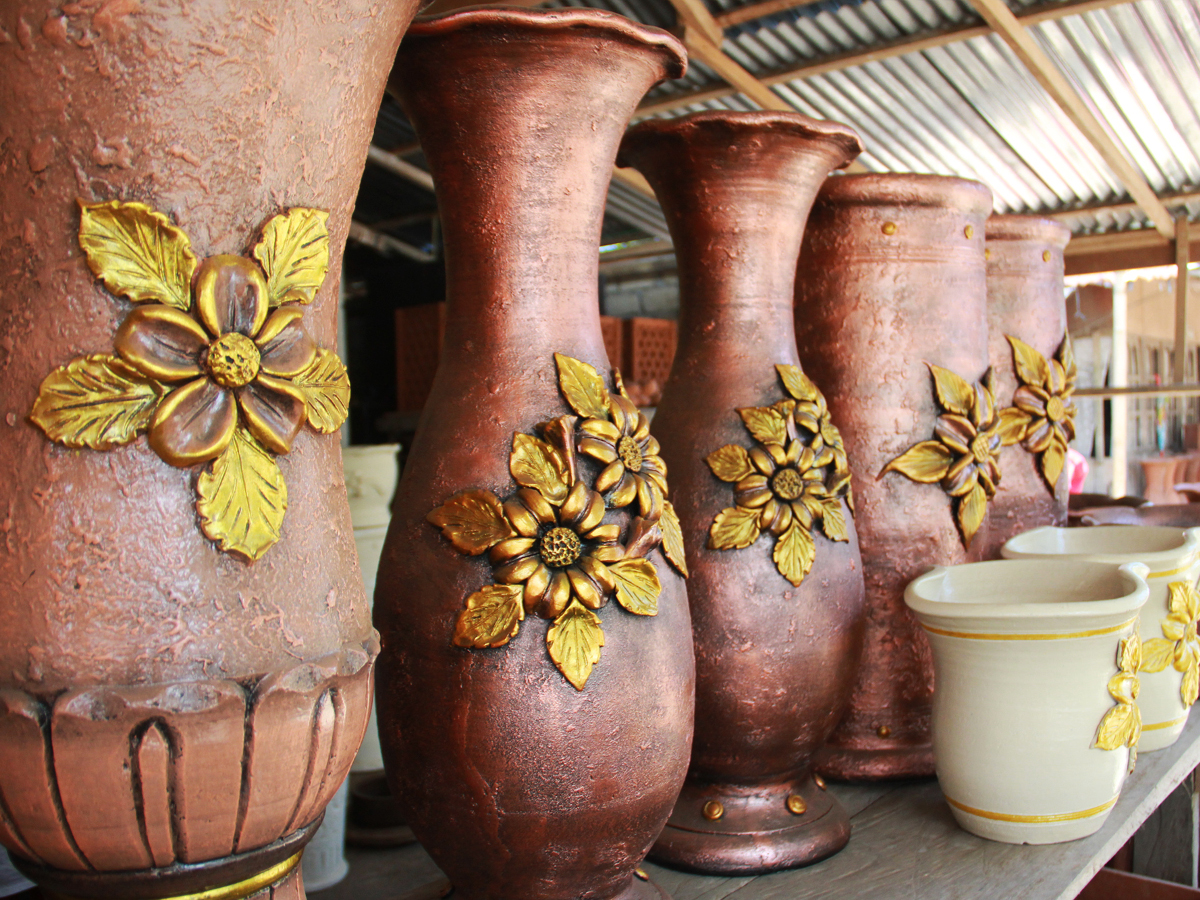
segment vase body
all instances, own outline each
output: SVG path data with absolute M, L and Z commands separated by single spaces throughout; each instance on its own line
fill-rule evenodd
M 841 849 L 850 836 L 846 812 L 811 778 L 810 759 L 835 726 L 847 699 L 862 642 L 862 569 L 851 513 L 837 490 L 825 494 L 845 532 L 823 533 L 819 515 L 806 527 L 797 521 L 776 534 L 762 526 L 750 546 L 718 549 L 710 535 L 716 517 L 735 507 L 736 485 L 718 477 L 705 459 L 725 446 L 742 461 L 773 446 L 781 454 L 825 440 L 797 423 L 778 366 L 800 368 L 791 317 L 795 264 L 808 211 L 823 180 L 862 151 L 858 137 L 846 127 L 791 114 L 714 112 L 638 124 L 625 137 L 618 162 L 641 170 L 655 189 L 671 230 L 680 272 L 681 308 L 679 345 L 652 428 L 668 467 L 690 566 L 688 589 L 697 659 L 696 731 L 687 783 L 652 856 L 660 862 L 711 873 L 750 873 L 811 863 Z M 748 432 L 738 409 L 777 409 L 787 402 L 777 443 Z M 815 553 L 810 570 L 781 568 L 774 555 L 794 540 L 812 541 Z M 821 466 L 807 456 L 777 469 L 800 472 L 808 463 L 818 485 L 837 478 L 831 450 Z M 766 514 L 748 506 L 751 519 Z
M 847 712 L 818 758 L 818 771 L 838 779 L 859 780 L 934 774 L 929 725 L 934 680 L 928 643 L 902 601 L 905 585 L 929 566 L 966 562 L 979 550 L 968 551 L 955 518 L 954 500 L 937 484 L 916 483 L 894 472 L 877 479 L 886 465 L 914 445 L 931 439 L 941 410 L 927 363 L 943 367 L 972 383 L 988 368 L 983 226 L 991 204 L 990 191 L 976 183 L 932 175 L 851 175 L 829 178 L 814 204 L 797 271 L 795 317 L 798 348 L 844 437 L 856 500 L 855 522 L 863 561 L 867 609 L 863 656 Z
M 1077 560 L 998 560 L 933 570 L 912 582 L 905 597 L 931 640 L 939 687 L 934 702 L 933 734 L 939 783 L 958 825 L 987 839 L 1011 843 L 1045 844 L 1079 839 L 1100 829 L 1116 802 L 1136 751 L 1139 646 L 1135 622 L 1148 597 L 1144 566 Z
M 529 520 L 512 509 L 522 498 L 565 524 L 570 501 L 555 511 L 536 497 L 555 497 L 547 482 L 517 474 L 517 447 L 543 447 L 544 472 L 575 458 L 569 481 L 596 485 L 597 465 L 562 442 L 579 437 L 560 381 L 569 364 L 610 386 L 597 306 L 597 252 L 605 194 L 620 135 L 646 89 L 683 69 L 682 46 L 666 33 L 599 11 L 478 10 L 417 23 L 400 49 L 392 83 L 420 137 L 436 183 L 447 254 L 447 320 L 441 361 L 401 479 L 378 578 L 374 616 L 387 647 L 377 704 L 388 779 L 407 822 L 463 898 L 659 897 L 658 889 L 633 875 L 669 814 L 686 771 L 692 724 L 694 670 L 685 585 L 656 548 L 646 557 L 662 585 L 656 615 L 632 615 L 615 602 L 605 604 L 589 627 L 604 628 L 599 663 L 569 683 L 547 644 L 563 632 L 565 611 L 551 625 L 542 600 L 490 647 L 454 645 L 481 591 L 502 591 L 495 547 L 466 556 L 433 524 L 463 492 L 492 498 L 476 509 L 506 510 L 500 524 Z M 610 494 L 602 521 L 630 545 L 638 502 L 617 504 Z M 534 549 L 555 585 L 567 562 L 549 550 L 552 529 L 536 526 Z M 543 581 L 545 605 L 559 602 Z
M 337 273 L 386 72 L 416 3 L 258 4 L 152 2 L 61 9 L 50 3 L 8 5 L 0 15 L 0 89 L 1 244 L 5 245 L 0 377 L 8 418 L 0 453 L 7 481 L 0 656 L 0 838 L 26 872 L 48 890 L 70 896 L 156 898 L 240 885 L 238 896 L 304 897 L 297 857 L 349 766 L 366 724 L 376 643 L 355 558 L 337 437 L 305 426 L 269 454 L 248 434 L 241 405 L 220 456 L 196 465 L 171 464 L 150 446 L 149 413 L 86 423 L 72 436 L 34 422 L 60 366 L 106 366 L 163 410 L 185 388 L 151 381 L 113 355 L 117 340 L 137 314 L 166 309 L 162 285 L 174 285 L 174 319 L 198 315 L 203 274 L 242 272 L 246 293 L 217 299 L 265 316 L 264 272 L 248 253 L 261 229 L 292 208 L 311 215 L 313 246 L 325 249 L 331 277 L 318 267 L 302 296 L 272 298 L 303 324 L 308 349 L 335 347 Z M 279 501 L 285 483 L 287 515 L 249 560 L 200 528 L 198 500 L 233 446 L 255 449 Z M 119 221 L 141 223 L 125 245 L 115 230 L 88 249 L 84 231 Z M 174 240 L 176 267 L 136 252 Z M 108 449 L 85 443 L 112 431 L 118 418 L 131 427 Z M 183 368 L 217 372 L 212 354 L 176 360 Z
M 1014 348 L 1008 337 L 1015 338 L 1037 352 L 1048 365 L 1057 358 L 1067 336 L 1066 309 L 1063 293 L 1063 253 L 1071 230 L 1052 220 L 1026 216 L 992 215 L 986 224 L 986 253 L 988 308 L 989 360 L 995 374 L 996 401 L 1004 406 L 1014 405 L 1014 396 L 1024 383 L 1014 363 Z M 1052 489 L 1043 470 L 1045 453 L 1032 452 L 1025 443 L 1038 448 L 1039 444 L 1023 441 L 1005 452 L 1003 480 L 989 514 L 983 559 L 999 558 L 1000 547 L 1011 537 L 1041 526 L 1065 526 L 1070 481 L 1063 465 Z

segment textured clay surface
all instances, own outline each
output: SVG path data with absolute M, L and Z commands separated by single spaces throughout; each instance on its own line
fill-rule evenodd
M 451 644 L 466 597 L 494 580 L 486 557 L 461 556 L 425 518 L 457 491 L 478 488 L 507 497 L 516 489 L 507 468 L 512 436 L 569 411 L 559 392 L 553 353 L 569 354 L 608 374 L 597 303 L 597 254 L 604 197 L 620 136 L 643 93 L 664 77 L 682 74 L 683 47 L 666 33 L 595 11 L 467 11 L 413 26 L 398 55 L 393 82 L 420 136 L 436 180 L 446 245 L 448 309 L 442 360 L 398 492 L 375 597 L 375 620 L 383 635 L 378 701 L 382 744 L 393 791 L 415 833 L 465 900 L 527 898 L 563 900 L 652 897 L 656 889 L 631 877 L 665 822 L 685 776 L 691 738 L 694 682 L 691 634 L 684 584 L 657 550 L 649 554 L 663 586 L 657 617 L 633 617 L 612 600 L 600 612 L 605 641 L 600 661 L 581 692 L 565 680 L 547 655 L 547 620 L 529 615 L 507 646 L 471 651 Z M 598 470 L 580 456 L 584 479 L 590 483 Z M 625 529 L 627 514 L 620 510 L 605 517 Z
M 849 175 L 829 179 L 815 202 L 800 257 L 796 286 L 796 338 L 811 379 L 822 389 L 845 440 L 857 505 L 856 518 L 866 584 L 867 625 L 862 663 L 846 715 L 818 760 L 818 770 L 837 778 L 864 779 L 933 775 L 930 724 L 933 672 L 928 642 L 902 601 L 905 585 L 933 565 L 950 565 L 977 559 L 986 539 L 986 520 L 968 553 L 956 525 L 951 498 L 937 485 L 919 484 L 895 473 L 875 479 L 886 464 L 913 445 L 931 438 L 939 410 L 926 361 L 947 368 L 972 382 L 983 377 L 988 364 L 983 226 L 991 207 L 991 194 L 982 184 L 937 176 L 895 175 Z

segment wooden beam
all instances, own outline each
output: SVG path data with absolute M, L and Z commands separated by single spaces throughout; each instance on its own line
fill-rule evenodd
M 1030 72 L 1099 154 L 1164 237 L 1174 238 L 1174 220 L 1129 157 L 1085 101 L 1009 9 L 1004 0 L 971 0 L 972 5 L 1013 51 Z
M 1155 230 L 1147 228 L 1132 231 L 1074 237 L 1068 244 L 1064 254 L 1065 271 L 1067 275 L 1074 275 L 1172 265 L 1176 262 L 1174 241 L 1165 239 Z M 1189 234 L 1189 259 L 1200 259 L 1200 235 L 1193 229 Z
M 629 168 L 613 167 L 613 179 L 618 181 L 647 197 L 652 199 L 656 198 L 653 188 L 641 173 L 634 169 Z
M 408 162 L 393 154 L 374 145 L 370 145 L 368 152 L 368 161 L 432 192 L 434 188 L 434 182 L 430 173 L 413 164 Z
M 990 34 L 992 29 L 985 24 L 955 27 L 908 37 L 864 50 L 850 51 L 761 76 L 760 81 L 767 86 L 842 70 L 856 66 L 947 45 L 956 42 Z M 1049 2 L 1027 10 L 1017 20 L 1025 27 L 1070 16 L 1114 7 L 1134 0 L 1066 0 L 1066 2 Z M 678 107 L 729 97 L 738 92 L 725 86 L 680 94 L 642 105 L 636 113 L 639 118 L 670 111 Z
M 1046 212 L 1034 214 L 1061 221 L 1073 219 L 1083 215 L 1094 215 L 1104 213 L 1114 214 L 1135 212 L 1140 208 L 1137 203 L 1124 202 L 1122 203 L 1103 203 L 1079 207 L 1072 209 Z M 1159 195 L 1159 199 L 1168 210 L 1200 200 L 1200 189 L 1182 192 Z
M 719 47 L 724 38 L 723 30 L 717 23 L 715 19 L 702 0 L 670 0 L 679 20 L 688 29 L 700 32 L 709 42 Z
M 716 16 L 716 22 L 723 28 L 729 28 L 750 21 L 793 9 L 816 4 L 822 0 L 764 0 L 764 2 L 754 3 L 740 7 Z
M 690 55 L 694 56 L 714 71 L 739 92 L 743 94 L 765 110 L 795 111 L 793 107 L 778 96 L 703 34 L 688 27 L 685 31 L 684 40 Z M 672 2 L 682 2 L 682 0 L 672 0 Z
M 1182 383 L 1186 376 L 1189 277 L 1188 273 L 1189 251 L 1189 224 L 1186 212 L 1176 218 L 1175 241 L 1176 278 L 1175 287 L 1175 327 L 1173 379 L 1177 383 Z

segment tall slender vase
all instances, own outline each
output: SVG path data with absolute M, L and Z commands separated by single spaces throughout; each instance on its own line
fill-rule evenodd
M 664 472 L 646 422 L 609 376 L 597 298 L 598 247 L 605 196 L 619 138 L 642 95 L 659 80 L 683 73 L 683 47 L 667 33 L 594 10 L 474 10 L 416 24 L 399 51 L 393 83 L 419 135 L 437 185 L 446 249 L 448 314 L 441 360 L 398 492 L 378 579 L 374 617 L 383 635 L 378 712 L 388 778 L 410 826 L 464 899 L 659 897 L 661 893 L 633 872 L 664 824 L 685 774 L 692 730 L 694 666 L 684 582 L 658 547 L 665 533 L 678 566 L 683 556 L 664 510 Z
M 1020 443 L 1004 453 L 1004 480 L 991 506 L 983 559 L 999 559 L 1001 546 L 1011 537 L 1044 525 L 1065 526 L 1069 484 L 1065 463 L 1069 441 L 1075 437 L 1075 407 L 1071 399 L 1076 379 L 1076 367 L 1067 328 L 1063 286 L 1063 251 L 1070 237 L 1070 229 L 1052 220 L 1018 215 L 992 215 L 986 223 L 986 259 L 988 302 L 989 356 L 995 375 L 996 399 L 1001 406 L 1019 408 L 1028 418 Z
M 0 837 L 24 872 L 57 897 L 161 898 L 218 890 L 226 897 L 303 898 L 298 857 L 351 763 L 367 719 L 376 642 L 356 564 L 336 433 L 345 417 L 349 387 L 334 341 L 338 270 L 385 76 L 416 2 L 170 2 L 55 4 L 47 0 L 0 9 L 0 270 L 0 390 L 5 409 L 0 461 L 5 477 L 0 590 Z
M 697 657 L 696 731 L 688 781 L 654 853 L 655 859 L 709 873 L 760 872 L 812 862 L 839 850 L 850 837 L 847 814 L 811 775 L 811 758 L 837 723 L 846 702 L 862 644 L 863 574 L 852 516 L 847 505 L 848 470 L 840 439 L 817 390 L 801 371 L 793 330 L 792 303 L 796 260 L 812 199 L 829 172 L 850 162 L 863 148 L 849 128 L 793 114 L 713 112 L 638 124 L 624 138 L 619 161 L 642 171 L 656 191 L 671 230 L 680 271 L 681 309 L 679 346 L 653 425 L 669 470 L 691 570 L 688 587 Z
M 976 559 L 983 541 L 977 536 L 996 477 L 996 460 L 1000 451 L 999 416 L 984 374 L 988 366 L 983 224 L 991 208 L 991 192 L 981 184 L 952 178 L 916 175 L 851 175 L 829 179 L 815 202 L 800 257 L 796 286 L 796 332 L 800 351 L 843 434 L 852 474 L 866 586 L 867 623 L 862 663 L 847 712 L 817 761 L 821 773 L 849 780 L 933 775 L 930 723 L 933 677 L 928 641 L 902 602 L 906 584 L 933 565 L 951 565 Z

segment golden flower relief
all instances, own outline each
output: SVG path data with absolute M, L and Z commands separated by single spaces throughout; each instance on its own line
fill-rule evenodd
M 203 532 L 225 550 L 256 560 L 278 540 L 287 503 L 286 484 L 271 454 L 287 454 L 305 422 L 323 434 L 338 430 L 347 416 L 350 380 L 335 353 L 319 348 L 305 330 L 300 305 L 310 303 L 328 271 L 327 212 L 299 207 L 270 219 L 252 253 L 256 260 L 228 254 L 197 260 L 186 234 L 145 204 L 112 202 L 81 205 L 80 243 L 91 270 L 109 291 L 136 303 L 115 333 L 112 352 L 79 357 L 44 378 L 29 418 L 53 440 L 73 448 L 108 450 L 148 432 L 148 444 L 166 463 L 183 468 L 211 463 L 197 479 L 197 507 Z
M 1178 581 L 1168 585 L 1168 616 L 1161 621 L 1161 628 L 1164 638 L 1154 638 L 1144 642 L 1142 671 L 1153 673 L 1163 671 L 1170 665 L 1183 675 L 1180 688 L 1181 699 L 1186 708 L 1195 703 L 1200 692 L 1200 642 L 1197 637 L 1197 626 L 1200 619 L 1200 593 L 1190 582 Z
M 797 366 L 779 365 L 775 367 L 790 397 L 771 406 L 738 409 L 743 423 L 757 444 L 749 449 L 731 443 L 709 454 L 706 461 L 716 478 L 734 484 L 734 505 L 717 513 L 709 532 L 709 548 L 721 550 L 746 548 L 767 531 L 776 538 L 773 556 L 778 572 L 794 585 L 800 585 L 815 561 L 816 545 L 812 530 L 818 521 L 829 540 L 848 541 L 842 497 L 850 504 L 850 475 L 841 436 L 830 420 L 823 395 Z
M 1136 750 L 1142 727 L 1141 714 L 1136 702 L 1140 687 L 1138 674 L 1142 667 L 1142 647 L 1136 625 L 1133 633 L 1120 642 L 1117 657 L 1118 673 L 1110 678 L 1107 688 L 1116 705 L 1105 714 L 1098 728 L 1093 747 L 1104 750 L 1116 750 L 1123 746 L 1130 747 L 1130 771 L 1132 771 L 1136 758 Z
M 1063 469 L 1070 441 L 1074 439 L 1076 409 L 1072 400 L 1077 378 L 1077 369 L 1069 334 L 1065 334 L 1056 358 L 1048 360 L 1032 347 L 1012 336 L 1006 336 L 1012 348 L 1015 372 L 1021 384 L 1014 393 L 1012 415 L 1020 414 L 1022 432 L 1017 438 L 1028 452 L 1040 455 L 1040 469 L 1049 488 L 1053 492 Z
M 560 672 L 578 691 L 583 689 L 600 658 L 604 636 L 599 612 L 613 596 L 626 611 L 641 616 L 656 616 L 661 583 L 648 554 L 660 544 L 668 562 L 686 576 L 679 522 L 666 496 L 666 471 L 644 417 L 623 394 L 617 373 L 618 394 L 610 394 L 594 367 L 556 353 L 560 391 L 575 413 L 539 424 L 539 435 L 513 434 L 508 469 L 518 489 L 505 501 L 486 489 L 459 492 L 426 517 L 461 554 L 489 556 L 494 582 L 469 596 L 456 624 L 453 640 L 457 646 L 476 649 L 502 647 L 517 634 L 527 614 L 553 621 L 546 634 L 547 651 Z M 632 517 L 623 535 L 620 524 L 605 521 L 610 510 L 629 506 L 636 498 L 640 514 Z M 587 459 L 600 469 L 590 484 L 581 464 Z
M 885 465 L 878 477 L 894 471 L 914 481 L 929 484 L 940 483 L 944 491 L 957 502 L 956 519 L 965 545 L 969 546 L 983 520 L 988 502 L 995 495 L 1000 479 L 999 453 L 1002 447 L 1016 442 L 1024 424 L 1018 410 L 1009 409 L 997 411 L 993 386 L 993 374 L 990 367 L 983 379 L 973 385 L 950 370 L 927 363 L 933 379 L 936 396 L 943 411 L 934 424 L 934 439 L 918 443 Z

